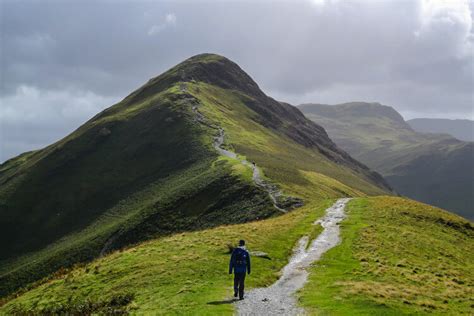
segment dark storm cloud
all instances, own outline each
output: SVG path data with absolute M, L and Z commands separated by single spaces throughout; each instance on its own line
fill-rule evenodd
M 215 52 L 233 59 L 256 80 L 268 94 L 292 103 L 309 102 L 333 103 L 354 100 L 377 101 L 394 106 L 406 115 L 460 117 L 472 117 L 472 84 L 473 60 L 472 9 L 467 1 L 420 0 L 416 1 L 332 1 L 314 0 L 310 1 L 174 1 L 1 1 L 1 71 L 0 102 L 1 144 L 0 161 L 27 149 L 38 148 L 61 137 L 101 109 L 117 101 L 150 78 L 192 55 L 204 52 Z

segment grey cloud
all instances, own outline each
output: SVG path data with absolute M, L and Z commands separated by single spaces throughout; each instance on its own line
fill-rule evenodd
M 422 1 L 361 1 L 194 1 L 156 2 L 144 1 L 5 1 L 1 2 L 2 37 L 1 80 L 0 90 L 2 106 L 19 113 L 26 111 L 46 118 L 35 125 L 10 117 L 0 116 L 3 134 L 1 160 L 21 151 L 4 149 L 5 144 L 23 142 L 21 150 L 43 146 L 76 127 L 96 111 L 121 98 L 148 80 L 188 57 L 203 52 L 215 52 L 233 59 L 256 80 L 266 92 L 284 101 L 333 103 L 355 100 L 374 100 L 391 105 L 403 112 L 429 116 L 472 116 L 473 57 L 472 4 L 466 15 L 466 1 L 458 0 L 458 7 L 431 7 Z M 20 87 L 37 90 L 36 99 L 29 99 L 28 107 L 21 104 L 25 98 Z M 91 105 L 86 112 L 77 112 L 76 99 L 85 100 Z M 61 110 L 75 107 L 77 116 L 69 117 Z M 49 136 L 40 136 L 38 129 L 51 130 Z M 62 104 L 50 96 L 62 93 Z M 8 102 L 14 102 L 17 109 L 12 109 Z M 48 102 L 57 102 L 55 106 L 48 106 Z
M 36 88 L 27 86 L 20 86 L 14 95 L 0 97 L 0 162 L 20 153 L 26 151 L 39 149 L 47 144 L 54 142 L 71 132 L 86 120 L 117 100 L 113 98 L 99 96 L 91 92 L 83 92 L 64 90 L 56 91 L 52 90 L 42 91 Z

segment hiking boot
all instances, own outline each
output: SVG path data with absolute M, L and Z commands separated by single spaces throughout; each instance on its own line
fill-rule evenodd
M 234 293 L 234 297 L 237 298 L 238 294 L 238 293 L 236 290 Z

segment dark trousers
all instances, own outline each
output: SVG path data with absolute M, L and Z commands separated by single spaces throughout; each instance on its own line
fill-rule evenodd
M 244 295 L 244 285 L 246 273 L 244 272 L 242 273 L 234 273 L 234 293 L 237 294 L 238 292 L 240 298 L 242 299 Z

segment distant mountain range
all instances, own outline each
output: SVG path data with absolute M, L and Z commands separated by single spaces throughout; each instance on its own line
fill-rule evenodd
M 417 118 L 406 121 L 415 131 L 423 133 L 435 133 L 448 134 L 460 140 L 467 141 L 474 141 L 474 121 L 465 119 L 445 119 L 423 118 Z
M 325 128 L 331 138 L 342 148 L 356 158 L 382 174 L 397 192 L 408 197 L 453 211 L 467 218 L 474 219 L 474 143 L 461 141 L 447 134 L 429 134 L 417 132 L 404 120 L 400 114 L 391 107 L 375 103 L 354 102 L 336 105 L 306 104 L 299 106 L 303 113 L 308 117 Z

